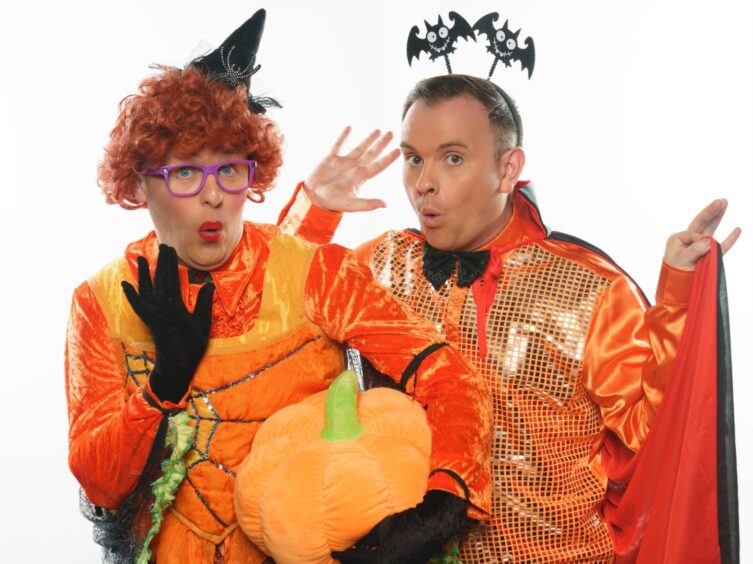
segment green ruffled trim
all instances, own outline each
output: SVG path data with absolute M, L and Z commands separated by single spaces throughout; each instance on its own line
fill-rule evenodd
M 152 490 L 155 499 L 151 509 L 152 524 L 140 549 L 136 558 L 136 564 L 148 564 L 151 558 L 152 553 L 149 547 L 150 543 L 160 530 L 163 519 L 163 512 L 173 503 L 178 486 L 186 476 L 187 468 L 183 460 L 184 456 L 191 446 L 193 430 L 189 424 L 189 416 L 187 412 L 183 411 L 169 417 L 165 446 L 173 449 L 170 457 L 162 461 L 161 465 L 162 475 L 152 483 Z
M 452 537 L 438 554 L 432 557 L 428 562 L 428 564 L 461 564 L 459 557 L 459 546 L 457 537 Z

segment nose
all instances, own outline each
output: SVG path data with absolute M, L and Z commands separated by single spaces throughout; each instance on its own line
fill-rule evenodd
M 206 179 L 205 184 L 199 195 L 203 204 L 213 207 L 218 207 L 223 202 L 223 193 L 219 186 L 218 187 L 216 176 L 213 174 L 209 174 Z
M 416 188 L 419 193 L 423 195 L 436 193 L 438 190 L 438 184 L 435 176 L 433 173 L 432 167 L 425 163 L 421 170 L 421 172 L 416 182 Z

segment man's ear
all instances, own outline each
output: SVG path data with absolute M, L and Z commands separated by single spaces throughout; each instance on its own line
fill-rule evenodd
M 147 202 L 146 193 L 146 181 L 144 176 L 138 173 L 136 180 L 136 185 L 134 189 L 134 198 L 138 204 L 146 206 Z
M 507 194 L 512 192 L 522 173 L 523 168 L 525 164 L 525 154 L 522 148 L 518 147 L 513 147 L 502 154 L 499 159 L 500 191 Z

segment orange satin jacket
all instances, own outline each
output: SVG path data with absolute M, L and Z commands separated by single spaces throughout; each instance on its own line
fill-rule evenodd
M 120 280 L 136 281 L 136 258 L 142 254 L 155 267 L 158 245 L 154 232 L 129 245 L 122 256 L 75 290 L 69 324 L 66 352 L 66 379 L 70 426 L 70 466 L 89 501 L 98 506 L 117 510 L 138 481 L 165 413 L 173 409 L 187 409 L 195 430 L 193 445 L 185 459 L 189 470 L 151 548 L 159 562 L 262 562 L 266 557 L 238 530 L 233 507 L 235 472 L 251 448 L 256 429 L 271 413 L 325 388 L 344 367 L 343 342 L 359 349 L 384 372 L 407 382 L 407 389 L 426 409 L 433 436 L 431 468 L 449 470 L 468 485 L 476 512 L 485 516 L 490 504 L 489 472 L 490 408 L 487 386 L 451 347 L 442 347 L 427 356 L 415 372 L 405 373 L 415 356 L 443 339 L 427 324 L 412 314 L 373 281 L 368 269 L 358 263 L 346 249 L 333 245 L 317 247 L 278 232 L 276 227 L 245 223 L 242 240 L 226 264 L 209 274 L 216 286 L 209 346 L 186 395 L 179 404 L 160 402 L 149 389 L 148 378 L 154 362 L 154 347 L 148 330 L 132 310 L 120 288 Z M 430 476 L 429 487 L 462 495 L 462 486 L 445 471 Z M 201 284 L 189 284 L 187 268 L 179 266 L 183 301 L 192 310 Z
M 414 311 L 429 321 L 482 372 L 492 392 L 494 426 L 491 465 L 493 486 L 491 519 L 472 530 L 459 553 L 462 562 L 610 562 L 613 552 L 610 532 L 600 510 L 608 482 L 600 460 L 600 447 L 607 432 L 614 432 L 632 451 L 639 448 L 661 399 L 682 330 L 693 273 L 663 266 L 656 297 L 657 305 L 651 308 L 634 282 L 601 252 L 582 241 L 546 230 L 530 186 L 520 182 L 512 195 L 513 215 L 507 226 L 484 248 L 492 251 L 487 271 L 469 288 L 457 287 L 455 275 L 436 291 L 422 274 L 424 237 L 413 231 L 390 231 L 358 248 L 355 254 L 371 268 L 374 278 Z M 313 207 L 300 188 L 281 216 L 281 226 L 319 242 L 330 241 L 341 215 Z

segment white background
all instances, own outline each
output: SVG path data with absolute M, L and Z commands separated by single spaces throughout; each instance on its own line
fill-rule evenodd
M 536 69 L 530 82 L 520 70 L 498 67 L 494 77 L 518 100 L 524 122 L 528 160 L 524 177 L 534 179 L 545 222 L 552 228 L 580 236 L 605 250 L 652 295 L 667 234 L 684 228 L 697 211 L 716 197 L 728 197 L 731 205 L 720 236 L 739 224 L 743 237 L 727 258 L 736 398 L 743 557 L 753 554 L 750 542 L 753 459 L 751 359 L 753 196 L 753 2 L 622 1 L 392 2 L 269 2 L 267 25 L 258 60 L 262 65 L 254 90 L 276 96 L 286 108 L 270 113 L 286 135 L 285 163 L 277 187 L 263 206 L 247 205 L 246 219 L 272 223 L 293 188 L 321 158 L 343 126 L 353 124 L 355 140 L 377 127 L 399 131 L 401 101 L 415 80 L 445 71 L 442 62 L 431 63 L 424 57 L 410 69 L 406 63 L 405 42 L 411 28 L 455 8 L 471 22 L 496 10 L 536 41 Z M 152 62 L 183 66 L 202 38 L 215 47 L 261 4 L 257 2 L 121 2 L 4 2 L 0 12 L 0 142 L 2 203 L 0 207 L 2 286 L 0 305 L 2 359 L 2 462 L 0 466 L 0 562 L 96 562 L 99 553 L 90 539 L 90 526 L 77 512 L 77 485 L 67 469 L 67 428 L 63 368 L 64 333 L 72 289 L 150 228 L 148 214 L 105 205 L 96 185 L 96 167 L 122 97 L 133 92 Z M 367 186 L 367 192 L 387 199 L 387 210 L 345 219 L 337 241 L 352 246 L 389 228 L 416 225 L 401 188 L 399 163 Z M 460 42 L 453 70 L 486 76 L 492 61 L 482 44 Z

